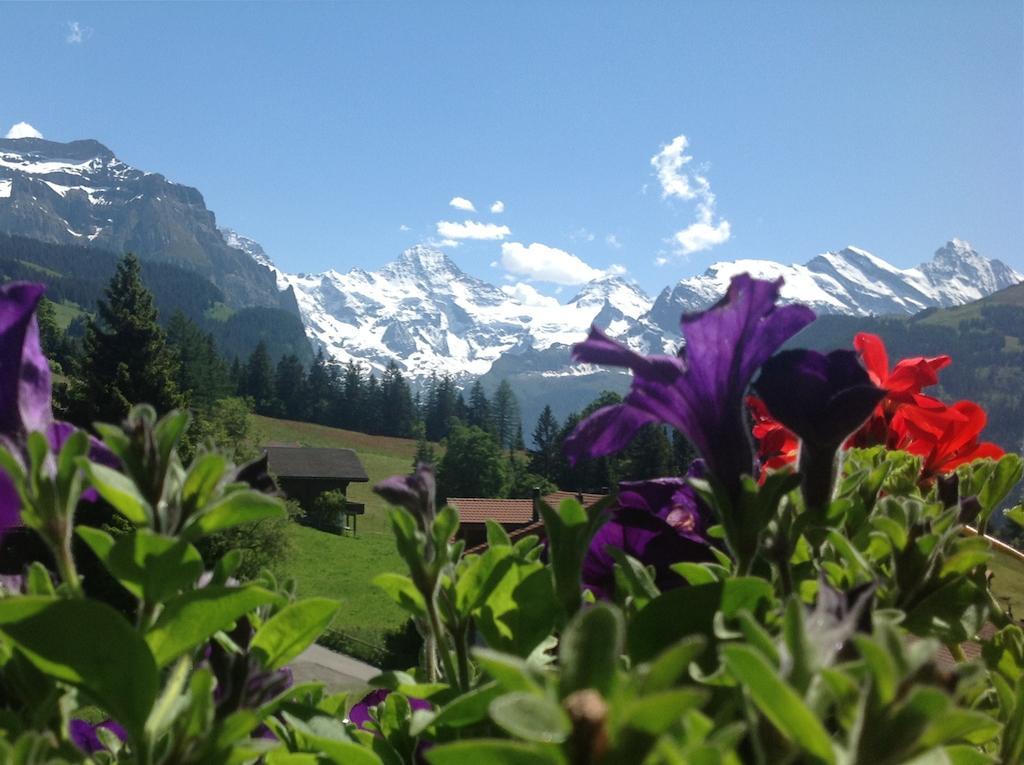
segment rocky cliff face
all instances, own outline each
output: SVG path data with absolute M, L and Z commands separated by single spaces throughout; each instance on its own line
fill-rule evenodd
M 168 181 L 163 175 L 141 171 L 119 160 L 111 150 L 93 139 L 63 143 L 36 138 L 0 139 L 0 231 L 49 242 L 75 244 L 122 253 L 130 251 L 144 259 L 165 260 L 191 268 L 217 284 L 232 307 L 271 306 L 297 311 L 293 297 L 280 294 L 273 273 L 243 251 L 227 244 L 217 227 L 213 212 L 207 209 L 198 189 Z

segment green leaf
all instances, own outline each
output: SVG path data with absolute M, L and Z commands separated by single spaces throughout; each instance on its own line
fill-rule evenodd
M 78 599 L 68 600 L 34 596 L 0 599 L 0 632 L 20 649 L 36 667 L 56 678 L 84 689 L 109 714 L 116 719 L 136 738 L 140 736 L 157 694 L 158 684 L 157 666 L 147 645 L 121 615 L 102 602 Z
M 481 555 L 467 560 L 460 565 L 455 585 L 456 599 L 456 607 L 461 615 L 467 616 L 477 609 L 484 603 L 499 584 L 514 561 L 510 547 L 489 549 Z
M 163 689 L 154 705 L 145 725 L 147 737 L 151 740 L 155 740 L 172 725 L 177 716 L 187 709 L 189 705 L 189 699 L 183 695 L 191 668 L 190 662 L 182 657 L 171 671 Z
M 324 598 L 312 598 L 290 604 L 278 612 L 260 627 L 253 638 L 250 648 L 260 659 L 263 666 L 268 669 L 279 669 L 300 654 L 326 629 L 340 608 L 340 603 Z
M 146 634 L 146 640 L 159 667 L 165 666 L 179 656 L 201 644 L 217 632 L 228 628 L 238 619 L 260 606 L 281 601 L 281 596 L 260 588 L 251 586 L 235 588 L 209 586 L 180 595 L 168 603 L 153 626 Z
M 153 516 L 153 509 L 139 491 L 136 485 L 130 478 L 118 471 L 99 464 L 90 462 L 85 458 L 80 458 L 79 464 L 103 499 L 111 505 L 135 525 L 144 526 L 149 524 Z
M 690 665 L 706 648 L 707 640 L 699 635 L 692 635 L 682 639 L 662 652 L 640 673 L 640 689 L 645 693 L 650 694 L 670 689 L 688 670 Z
M 35 560 L 28 568 L 26 580 L 26 590 L 29 595 L 54 596 L 56 592 L 49 572 L 43 564 Z
M 511 541 L 509 535 L 501 525 L 488 518 L 485 522 L 488 546 L 491 549 L 502 547 L 511 547 Z
M 775 670 L 758 652 L 749 646 L 738 644 L 730 644 L 722 647 L 722 655 L 729 672 L 744 687 L 760 711 L 783 735 L 822 762 L 831 763 L 835 761 L 831 740 L 823 725 L 793 689 L 780 679 Z
M 703 704 L 708 698 L 708 692 L 697 688 L 681 688 L 682 689 L 669 690 L 642 697 L 629 703 L 622 712 L 621 724 L 644 732 L 653 736 L 658 736 L 665 732 L 673 725 L 679 722 L 684 713 Z
M 500 740 L 475 739 L 436 746 L 425 753 L 427 761 L 433 765 L 509 765 L 559 765 L 560 759 L 539 745 Z
M 770 602 L 774 593 L 771 583 L 757 577 L 736 577 L 725 581 L 669 590 L 652 601 L 629 622 L 628 643 L 631 656 L 637 662 L 648 661 L 685 636 L 698 634 L 714 640 L 714 620 L 716 612 L 721 611 L 725 618 L 734 618 L 742 609 L 756 614 L 760 605 Z
M 983 485 L 978 495 L 978 499 L 983 508 L 982 524 L 991 513 L 1006 497 L 1019 482 L 1024 474 L 1024 460 L 1017 454 L 1007 453 L 997 461 L 990 477 Z
M 191 541 L 214 533 L 246 523 L 272 518 L 284 518 L 286 514 L 280 499 L 250 489 L 241 489 L 230 493 L 193 519 L 185 529 L 183 537 Z
M 427 614 L 426 603 L 422 595 L 409 577 L 392 572 L 385 572 L 374 577 L 372 583 L 383 591 L 398 605 L 415 616 L 423 617 Z
M 138 529 L 131 533 L 119 535 L 116 539 L 96 528 L 78 527 L 78 534 L 86 542 L 112 575 L 132 594 L 152 604 L 161 603 L 181 590 L 194 584 L 203 571 L 203 561 L 195 547 L 185 541 L 159 535 L 147 529 Z
M 529 693 L 519 692 L 499 696 L 490 705 L 490 716 L 498 725 L 513 736 L 524 740 L 542 743 L 562 743 L 571 732 L 571 722 L 563 709 L 548 697 Z
M 691 585 L 700 585 L 713 583 L 720 580 L 713 571 L 703 564 L 692 562 L 682 562 L 671 565 L 671 569 L 682 576 Z
M 534 675 L 534 671 L 530 664 L 519 657 L 501 653 L 485 648 L 475 648 L 472 655 L 482 669 L 493 678 L 507 691 L 530 691 L 541 692 L 541 687 Z
M 487 718 L 489 705 L 504 691 L 498 683 L 491 682 L 458 696 L 435 713 L 425 718 L 421 725 L 414 724 L 410 730 L 411 735 L 418 735 L 425 727 L 438 728 L 444 727 L 454 729 L 477 723 Z
M 182 502 L 193 511 L 206 505 L 215 490 L 223 477 L 227 466 L 227 458 L 219 452 L 208 452 L 197 457 L 190 466 L 182 487 Z
M 549 569 L 537 562 L 525 564 L 517 562 L 508 569 L 503 577 L 476 613 L 476 624 L 489 647 L 524 657 L 528 656 L 551 632 L 554 626 L 555 614 L 558 608 Z
M 624 628 L 622 615 L 616 608 L 602 603 L 579 613 L 568 626 L 562 637 L 560 647 L 560 659 L 562 667 L 560 692 L 563 698 L 575 691 L 590 688 L 598 690 L 605 696 L 609 695 L 613 685 L 619 657 L 623 650 Z

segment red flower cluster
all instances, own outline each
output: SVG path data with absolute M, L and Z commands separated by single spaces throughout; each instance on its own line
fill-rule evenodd
M 1002 457 L 1004 451 L 994 443 L 980 441 L 980 435 L 987 421 L 985 412 L 974 402 L 962 401 L 949 405 L 922 393 L 923 389 L 938 383 L 938 371 L 952 363 L 949 356 L 917 357 L 901 360 L 890 371 L 888 356 L 882 340 L 874 334 L 860 333 L 854 339 L 854 346 L 860 354 L 872 382 L 886 390 L 887 394 L 866 422 L 846 441 L 845 448 L 883 445 L 889 449 L 906 451 L 923 458 L 921 482 L 929 482 L 936 476 L 950 472 L 960 465 L 977 459 Z M 796 463 L 798 443 L 797 437 L 772 418 L 764 404 L 754 396 L 748 400 L 753 420 L 753 434 L 758 443 L 758 453 L 763 472 Z

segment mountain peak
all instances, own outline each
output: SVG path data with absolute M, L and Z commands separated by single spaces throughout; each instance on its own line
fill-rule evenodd
M 382 272 L 394 277 L 406 277 L 429 282 L 448 281 L 454 278 L 461 278 L 465 275 L 454 262 L 442 251 L 418 243 L 402 252 L 396 260 L 383 267 Z

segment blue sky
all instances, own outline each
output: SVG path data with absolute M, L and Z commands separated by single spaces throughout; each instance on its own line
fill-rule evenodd
M 981 252 L 1024 270 L 1024 13 L 1020 2 L 615 3 L 481 2 L 289 4 L 1 4 L 4 45 L 0 129 L 24 119 L 51 139 L 98 138 L 133 165 L 200 188 L 219 221 L 259 240 L 282 267 L 294 271 L 378 267 L 415 242 L 451 240 L 446 250 L 465 270 L 492 281 L 529 280 L 542 290 L 572 292 L 572 280 L 621 267 L 649 291 L 701 270 L 715 260 L 755 257 L 802 263 L 820 252 L 854 243 L 905 267 L 922 261 L 952 236 L 967 239 Z M 450 206 L 456 196 L 473 203 L 476 213 Z

